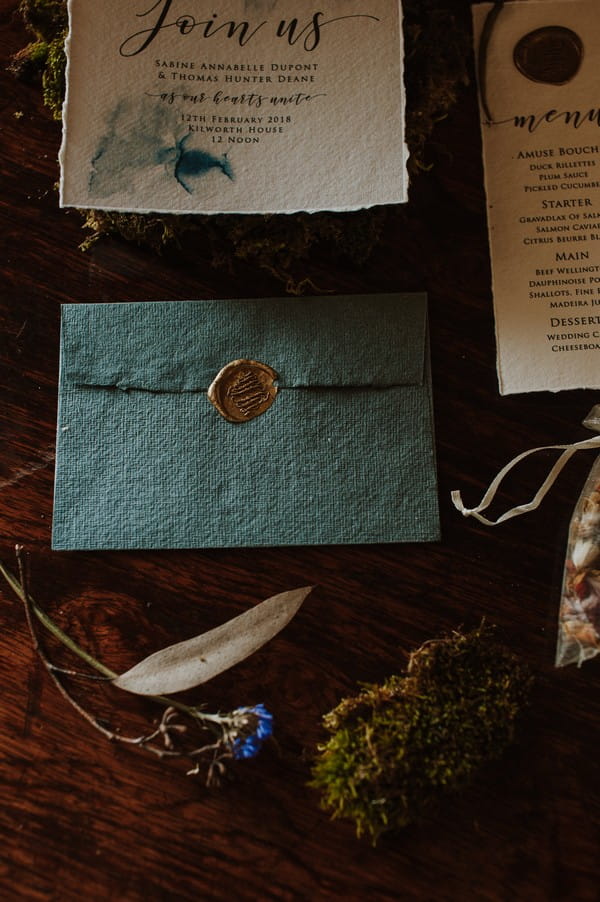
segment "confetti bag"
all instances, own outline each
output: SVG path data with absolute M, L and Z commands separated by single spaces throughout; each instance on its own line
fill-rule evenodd
M 569 530 L 560 606 L 556 666 L 561 666 L 573 663 L 580 665 L 600 652 L 600 455 L 594 463 L 573 513 Z
M 600 652 L 600 455 L 594 463 L 575 508 L 570 523 L 560 602 L 558 638 L 555 664 L 558 667 L 573 663 L 580 665 Z M 494 526 L 537 508 L 567 462 L 579 450 L 600 448 L 600 434 L 580 442 L 530 449 L 514 458 L 495 477 L 478 506 L 469 509 L 464 506 L 459 490 L 451 492 L 454 505 L 465 516 L 472 516 L 485 525 Z M 492 502 L 505 475 L 524 458 L 539 451 L 548 449 L 562 450 L 561 454 L 531 501 L 511 508 L 494 521 L 482 515 Z M 596 433 L 600 433 L 600 405 L 596 405 L 582 424 Z

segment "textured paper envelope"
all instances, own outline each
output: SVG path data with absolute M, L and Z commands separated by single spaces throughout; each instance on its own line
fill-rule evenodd
M 476 41 L 479 50 L 484 152 L 498 352 L 498 373 L 501 393 L 600 387 L 600 109 L 599 104 L 600 18 L 597 0 L 521 0 L 498 7 L 488 3 L 473 7 Z
M 68 83 L 61 154 L 61 205 L 145 212 L 288 212 L 304 210 L 345 210 L 407 201 L 401 9 L 399 0 L 330 0 L 323 9 L 292 0 L 225 0 L 213 7 L 197 0 L 101 0 L 69 0 Z
M 337 298 L 68 305 L 63 308 L 53 547 L 57 549 L 211 547 L 436 540 L 439 534 L 425 296 L 412 294 Z M 207 388 L 225 363 L 241 358 L 262 361 L 278 372 L 279 393 L 268 411 L 245 423 L 230 423 L 219 414 L 207 397 Z

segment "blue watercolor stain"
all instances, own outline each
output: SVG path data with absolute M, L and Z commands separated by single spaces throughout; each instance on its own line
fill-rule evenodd
M 198 149 L 186 149 L 185 144 L 190 136 L 190 132 L 177 142 L 174 175 L 178 183 L 189 193 L 193 193 L 193 179 L 203 176 L 213 169 L 218 169 L 231 180 L 234 181 L 234 172 L 226 153 L 221 156 L 216 156 L 204 150 Z
M 194 183 L 212 170 L 218 170 L 234 182 L 234 171 L 226 153 L 220 157 L 200 148 L 187 148 L 187 143 L 191 136 L 189 131 L 180 140 L 175 136 L 167 137 L 170 126 L 170 114 L 164 107 L 146 103 L 139 109 L 127 101 L 119 101 L 107 119 L 105 133 L 100 137 L 90 161 L 88 188 L 90 196 L 103 197 L 130 191 L 133 177 L 149 172 L 158 163 L 164 166 L 166 176 L 176 181 L 188 194 L 192 194 L 195 187 Z

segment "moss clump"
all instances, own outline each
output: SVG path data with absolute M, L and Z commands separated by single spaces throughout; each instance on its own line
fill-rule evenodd
M 380 207 L 354 213 L 324 213 L 259 216 L 185 216 L 84 211 L 85 225 L 92 233 L 83 244 L 84 249 L 102 236 L 115 235 L 157 251 L 168 250 L 191 262 L 208 261 L 214 266 L 231 266 L 234 259 L 264 268 L 285 283 L 287 291 L 299 293 L 303 287 L 316 288 L 304 277 L 303 266 L 314 251 L 338 260 L 351 260 L 359 264 L 368 259 L 383 231 L 389 209 Z M 459 87 L 467 81 L 466 64 L 470 51 L 469 29 L 452 8 L 451 0 L 404 0 L 407 98 L 406 139 L 410 151 L 409 168 L 413 174 L 428 168 L 427 143 L 436 122 L 447 114 L 456 100 Z M 65 87 L 65 65 L 64 42 L 67 25 L 67 0 L 22 0 L 19 9 L 35 40 L 15 57 L 12 69 L 23 78 L 41 74 L 44 101 L 55 118 L 60 118 Z M 469 11 L 466 0 L 462 12 Z
M 410 151 L 409 168 L 414 174 L 419 170 L 430 168 L 427 151 L 427 144 L 436 123 L 445 118 L 457 101 L 460 88 L 469 84 L 467 64 L 472 52 L 470 28 L 465 19 L 461 22 L 455 11 L 461 5 L 455 3 L 455 10 L 448 10 L 440 0 L 404 0 L 405 68 L 405 82 L 407 99 L 406 118 L 406 140 Z M 469 15 L 470 4 L 466 1 L 463 6 L 463 15 Z
M 27 27 L 41 39 L 51 41 L 67 28 L 68 22 L 67 4 L 65 0 L 21 0 L 19 11 Z
M 84 226 L 94 233 L 80 246 L 86 251 L 102 234 L 118 234 L 127 240 L 150 247 L 154 251 L 159 252 L 171 242 L 175 242 L 177 238 L 175 231 L 167 217 L 144 214 L 125 213 L 89 210 L 85 214 L 85 221 Z
M 369 834 L 375 843 L 383 832 L 400 828 L 418 819 L 441 794 L 462 788 L 484 763 L 500 756 L 513 740 L 518 717 L 528 698 L 532 677 L 512 653 L 495 641 L 493 629 L 484 625 L 473 632 L 427 643 L 411 656 L 405 676 L 393 676 L 381 685 L 366 686 L 358 695 L 345 699 L 323 719 L 331 738 L 318 749 L 311 785 L 322 792 L 322 805 L 336 816 L 355 820 L 358 835 Z
M 129 241 L 146 246 L 158 253 L 174 252 L 178 257 L 195 262 L 207 259 L 215 268 L 232 268 L 235 260 L 260 266 L 282 281 L 288 293 L 301 294 L 303 289 L 320 290 L 312 283 L 293 274 L 294 266 L 308 258 L 311 251 L 318 250 L 334 259 L 351 259 L 358 265 L 366 260 L 379 240 L 389 212 L 386 207 L 376 209 L 351 212 L 342 217 L 330 213 L 298 214 L 286 216 L 272 215 L 188 215 L 184 216 L 120 213 L 109 211 L 87 210 L 84 226 L 93 233 L 81 246 L 86 249 L 103 236 L 118 235 Z
M 54 119 L 60 119 L 65 91 L 65 78 L 66 58 L 64 48 L 68 24 L 67 5 L 65 0 L 22 0 L 18 8 L 24 22 L 35 39 L 15 56 L 12 61 L 11 70 L 19 77 L 30 80 L 37 76 L 41 77 L 44 104 L 51 110 Z
M 49 108 L 54 119 L 58 120 L 62 119 L 62 109 L 66 85 L 65 78 L 66 62 L 65 43 L 66 33 L 51 41 L 47 46 L 47 55 L 42 78 L 42 87 L 44 104 Z

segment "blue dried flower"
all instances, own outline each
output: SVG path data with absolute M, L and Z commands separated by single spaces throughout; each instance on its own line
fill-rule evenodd
M 242 734 L 235 739 L 232 746 L 233 757 L 238 760 L 255 757 L 259 752 L 265 740 L 271 736 L 273 731 L 273 716 L 262 703 L 255 706 L 237 709 L 234 714 L 241 717 L 243 721 Z M 251 732 L 246 732 L 249 728 Z

